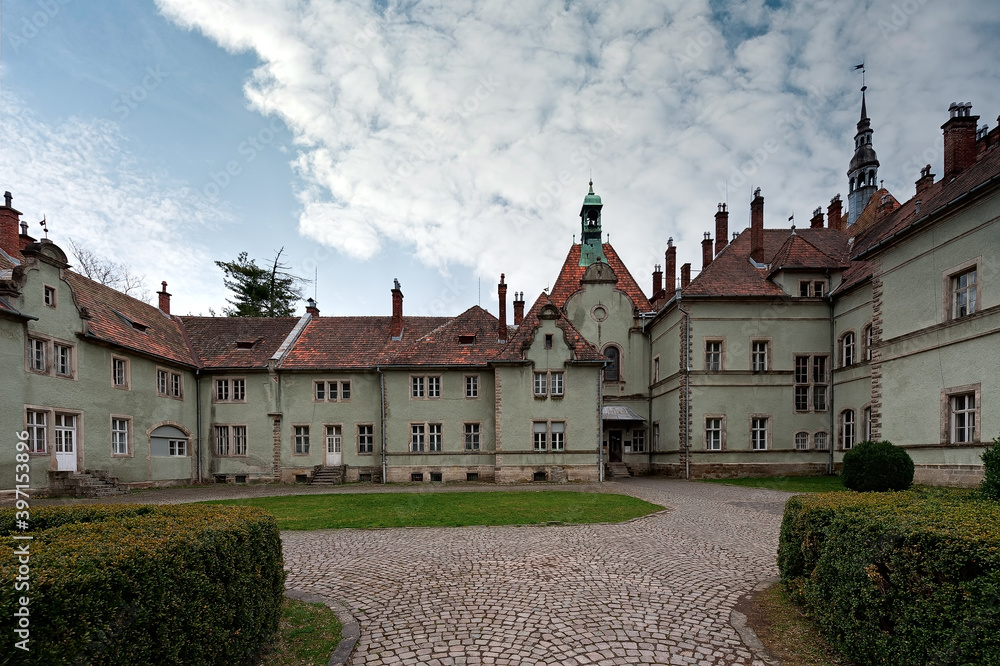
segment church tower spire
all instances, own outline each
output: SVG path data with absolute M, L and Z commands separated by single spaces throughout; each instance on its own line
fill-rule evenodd
M 861 117 L 857 125 L 857 132 L 855 138 L 855 152 L 850 164 L 847 174 L 849 179 L 849 191 L 848 200 L 849 212 L 847 226 L 853 225 L 878 189 L 877 170 L 879 166 L 879 162 L 872 144 L 872 136 L 873 132 L 867 112 L 865 94 L 867 86 L 862 86 L 861 90 L 862 94 Z
M 591 178 L 589 192 L 585 197 L 580 213 L 581 221 L 581 243 L 580 266 L 588 266 L 599 261 L 607 263 L 603 251 L 601 217 L 602 202 L 600 197 L 594 193 L 593 182 Z

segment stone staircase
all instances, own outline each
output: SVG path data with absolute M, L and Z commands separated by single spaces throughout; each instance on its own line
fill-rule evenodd
M 108 470 L 86 470 L 79 473 L 62 473 L 61 480 L 58 486 L 61 493 L 79 497 L 100 498 L 109 496 L 127 494 L 129 490 L 128 486 L 119 482 L 117 478 L 109 476 Z
M 608 462 L 606 465 L 606 478 L 612 479 L 625 478 L 629 478 L 632 476 L 626 464 L 621 462 Z
M 345 471 L 345 466 L 326 466 L 320 465 L 315 467 L 312 475 L 309 484 L 324 485 L 338 485 L 344 483 Z

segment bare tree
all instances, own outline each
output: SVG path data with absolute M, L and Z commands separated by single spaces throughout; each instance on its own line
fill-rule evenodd
M 75 268 L 77 272 L 101 284 L 148 303 L 151 298 L 151 293 L 145 281 L 145 276 L 137 275 L 125 262 L 116 262 L 102 257 L 83 247 L 76 240 L 69 238 L 68 243 L 75 260 Z

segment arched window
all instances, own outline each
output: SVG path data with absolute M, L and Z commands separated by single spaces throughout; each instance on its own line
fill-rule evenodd
M 850 179 L 849 189 L 849 193 L 853 192 L 855 184 L 855 180 L 852 176 Z
M 609 345 L 604 351 L 604 355 L 606 360 L 606 364 L 604 370 L 604 377 L 605 381 L 620 381 L 620 350 L 615 345 Z
M 795 440 L 794 444 L 796 450 L 808 450 L 809 446 L 809 436 L 808 432 L 797 432 L 795 435 Z
M 847 367 L 855 363 L 855 355 L 856 349 L 855 336 L 853 331 L 844 334 L 841 339 L 840 350 L 840 367 Z
M 856 418 L 854 410 L 848 409 L 841 412 L 840 427 L 840 445 L 843 450 L 848 450 L 854 447 L 856 439 Z
M 872 357 L 872 347 L 873 341 L 872 326 L 869 324 L 864 327 L 862 333 L 862 340 L 864 347 L 864 361 L 871 361 Z
M 814 450 L 827 450 L 827 433 L 823 431 L 815 433 L 813 437 Z

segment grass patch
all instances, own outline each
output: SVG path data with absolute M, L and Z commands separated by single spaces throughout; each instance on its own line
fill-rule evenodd
M 786 593 L 782 584 L 778 583 L 765 590 L 742 598 L 735 608 L 748 616 L 747 623 L 757 634 L 768 651 L 780 660 L 783 666 L 853 666 L 853 662 L 838 654 L 823 638 L 817 626 Z
M 376 528 L 422 526 L 506 525 L 519 524 L 618 522 L 652 513 L 664 508 L 633 497 L 614 494 L 552 491 L 488 492 L 404 493 L 328 494 L 252 498 L 233 500 L 217 500 L 206 503 L 253 506 L 265 509 L 277 518 L 279 530 L 306 530 L 348 528 Z
M 701 481 L 712 483 L 779 490 L 788 492 L 809 493 L 840 492 L 846 490 L 842 483 L 840 476 L 813 476 L 791 477 L 759 477 L 724 479 L 701 479 Z
M 321 603 L 309 603 L 285 597 L 283 604 L 278 636 L 270 652 L 260 661 L 260 666 L 301 666 L 306 665 L 325 666 L 341 639 L 341 625 L 333 611 Z

